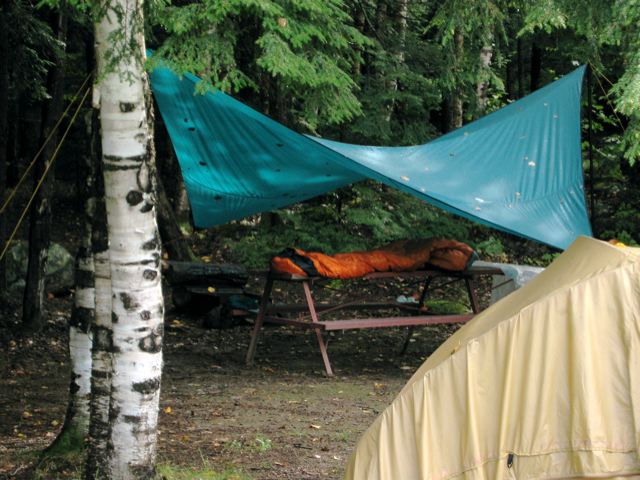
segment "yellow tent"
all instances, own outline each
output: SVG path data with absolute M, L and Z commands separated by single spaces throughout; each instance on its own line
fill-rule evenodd
M 640 249 L 616 246 L 581 236 L 546 270 L 521 289 L 487 309 L 446 341 L 417 371 L 390 406 L 376 420 L 360 440 L 347 465 L 346 480 L 507 479 L 610 478 L 640 476 Z

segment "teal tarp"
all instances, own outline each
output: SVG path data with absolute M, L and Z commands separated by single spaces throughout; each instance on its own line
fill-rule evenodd
M 499 229 L 563 249 L 579 235 L 591 235 L 584 197 L 580 137 L 580 99 L 584 66 L 576 71 L 504 108 L 424 145 L 408 147 L 377 147 L 346 144 L 299 134 L 219 91 L 202 95 L 193 92 L 198 77 L 187 75 L 181 79 L 166 68 L 156 68 L 151 76 L 152 88 L 178 157 L 197 226 L 206 227 L 285 206 L 366 178 L 372 178 L 410 193 L 445 210 Z

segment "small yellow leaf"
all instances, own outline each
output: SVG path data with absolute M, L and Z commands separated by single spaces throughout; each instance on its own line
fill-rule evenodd
M 210 285 L 207 289 L 208 292 L 210 293 L 214 293 L 216 292 L 216 288 L 211 286 Z
M 211 256 L 207 256 L 205 255 L 200 257 L 202 261 L 206 263 L 210 263 L 212 261 L 212 257 Z
M 316 429 L 320 429 L 322 427 L 319 425 L 312 424 L 311 423 L 310 428 Z
M 169 406 L 164 409 L 164 413 L 168 414 L 172 414 L 173 412 L 172 408 Z
M 55 427 L 59 425 L 59 421 L 55 420 L 52 420 L 54 421 L 51 421 L 51 425 Z

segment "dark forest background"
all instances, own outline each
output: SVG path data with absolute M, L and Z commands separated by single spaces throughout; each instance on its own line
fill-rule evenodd
M 213 87 L 228 91 L 244 102 L 297 131 L 353 143 L 376 145 L 407 145 L 423 143 L 520 98 L 587 62 L 592 68 L 583 94 L 583 143 L 586 192 L 595 237 L 635 244 L 640 235 L 638 100 L 640 96 L 638 57 L 640 7 L 633 2 L 564 1 L 498 1 L 334 0 L 209 2 L 147 2 L 147 42 L 155 51 L 153 61 L 163 60 L 179 72 L 194 71 Z M 95 136 L 89 99 L 75 117 L 72 105 L 94 68 L 92 22 L 81 8 L 50 7 L 26 0 L 5 0 L 0 9 L 0 199 L 15 195 L 0 214 L 0 243 L 3 248 L 44 171 L 49 171 L 12 243 L 27 239 L 44 246 L 53 240 L 71 243 L 74 231 L 65 218 L 82 216 L 87 170 Z M 369 180 L 302 203 L 204 231 L 194 230 L 177 161 L 160 116 L 156 113 L 155 137 L 157 157 L 160 225 L 166 257 L 177 260 L 206 256 L 262 269 L 270 255 L 290 245 L 330 252 L 369 248 L 403 237 L 449 237 L 470 243 L 484 257 L 546 265 L 557 251 L 483 227 L 445 213 L 407 195 Z M 0 291 L 6 287 L 5 258 L 0 264 Z M 48 136 L 52 136 L 33 165 L 32 161 Z

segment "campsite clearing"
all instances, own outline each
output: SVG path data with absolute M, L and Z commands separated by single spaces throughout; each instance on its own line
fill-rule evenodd
M 330 349 L 338 367 L 335 378 L 324 378 L 315 337 L 287 329 L 266 327 L 261 340 L 261 355 L 253 369 L 243 366 L 251 328 L 243 327 L 227 330 L 204 330 L 191 319 L 177 316 L 169 310 L 166 321 L 165 366 L 162 385 L 159 452 L 160 462 L 192 468 L 210 467 L 221 471 L 230 466 L 245 472 L 250 479 L 303 479 L 340 478 L 349 455 L 360 435 L 394 397 L 410 376 L 430 353 L 456 329 L 456 325 L 429 326 L 418 329 L 406 355 L 399 357 L 396 353 L 404 338 L 404 331 L 397 329 L 359 330 L 331 333 Z M 65 316 L 70 310 L 69 297 L 50 299 L 46 331 L 30 340 L 10 337 L 8 323 L 0 326 L 0 478 L 32 478 L 27 466 L 32 463 L 35 454 L 51 442 L 64 420 L 68 380 L 67 331 Z M 80 478 L 71 467 L 47 478 Z M 6 323 L 19 319 L 11 312 L 2 312 Z

